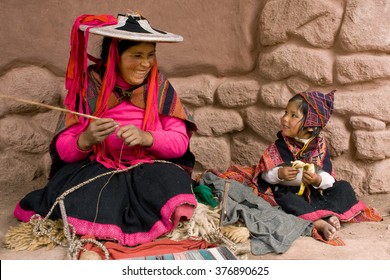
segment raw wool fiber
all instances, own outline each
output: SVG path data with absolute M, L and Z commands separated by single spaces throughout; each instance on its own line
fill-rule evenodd
M 31 251 L 39 249 L 43 247 L 48 249 L 52 249 L 58 245 L 66 242 L 66 238 L 64 234 L 62 221 L 60 220 L 52 221 L 54 220 L 45 220 L 45 226 L 46 232 L 41 234 L 37 234 L 33 231 L 36 225 L 32 222 L 28 223 L 21 223 L 17 226 L 13 227 L 10 227 L 6 235 L 5 235 L 3 243 L 4 247 L 10 249 L 18 251 L 26 250 Z
M 189 238 L 202 239 L 210 243 L 223 243 L 227 239 L 234 243 L 234 246 L 238 244 L 247 242 L 250 237 L 250 233 L 243 223 L 237 223 L 233 225 L 219 226 L 221 208 L 213 208 L 199 202 L 197 208 L 196 208 L 190 221 L 183 222 L 179 223 L 178 227 L 165 236 L 173 240 L 181 240 Z
M 199 202 L 194 212 L 192 219 L 190 221 L 182 222 L 172 232 L 161 237 L 162 238 L 167 238 L 178 241 L 190 238 L 204 240 L 210 243 L 226 244 L 238 253 L 242 254 L 250 252 L 249 242 L 250 234 L 245 225 L 239 222 L 233 225 L 229 225 L 221 227 L 219 225 L 221 208 L 213 208 Z M 48 219 L 40 220 L 33 220 L 29 223 L 21 223 L 15 227 L 10 227 L 4 239 L 3 243 L 5 248 L 11 249 L 19 251 L 25 250 L 32 251 L 45 247 L 50 250 L 58 245 L 66 244 L 67 241 L 64 233 L 62 220 L 55 221 Z M 38 230 L 35 229 L 39 221 Z

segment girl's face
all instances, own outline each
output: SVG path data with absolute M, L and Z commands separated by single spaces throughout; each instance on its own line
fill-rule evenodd
M 288 104 L 285 112 L 281 119 L 282 132 L 288 137 L 294 138 L 295 137 L 302 139 L 307 139 L 309 138 L 311 134 L 309 133 L 307 129 L 300 129 L 303 125 L 304 116 L 301 110 L 300 109 L 300 103 L 298 102 L 289 102 Z
M 120 57 L 119 70 L 122 77 L 126 82 L 132 85 L 138 85 L 142 83 L 148 74 L 150 70 L 155 62 L 156 56 L 155 44 L 153 43 L 143 42 L 129 48 L 122 53 Z

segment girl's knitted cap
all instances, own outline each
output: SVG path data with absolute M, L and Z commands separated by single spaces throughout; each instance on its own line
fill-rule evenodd
M 329 120 L 334 108 L 334 94 L 336 90 L 334 90 L 327 94 L 325 94 L 316 91 L 312 92 L 307 92 L 297 93 L 305 99 L 308 104 L 308 110 L 305 122 L 303 126 L 306 127 L 319 127 L 324 128 Z

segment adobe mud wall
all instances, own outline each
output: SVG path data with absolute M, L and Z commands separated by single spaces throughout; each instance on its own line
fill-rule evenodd
M 336 88 L 335 111 L 325 132 L 338 177 L 351 181 L 358 194 L 390 193 L 390 113 L 390 0 L 213 0 L 165 0 L 112 1 L 30 0 L 1 0 L 0 4 L 1 16 L 0 65 L 0 94 L 11 95 L 59 106 L 65 96 L 64 79 L 69 51 L 69 35 L 74 19 L 81 14 L 123 13 L 129 10 L 139 11 L 154 25 L 184 36 L 184 42 L 179 44 L 158 44 L 159 66 L 170 79 L 185 104 L 189 107 L 199 127 L 191 142 L 191 147 L 197 159 L 196 173 L 211 167 L 223 171 L 232 164 L 250 165 L 256 164 L 263 149 L 274 139 L 279 127 L 279 119 L 292 92 L 316 90 L 326 93 Z M 7 100 L 0 100 L 0 184 L 4 182 L 20 184 L 47 176 L 50 161 L 48 146 L 54 132 L 59 113 Z M 99 47 L 97 38 L 91 38 L 91 53 L 96 53 Z

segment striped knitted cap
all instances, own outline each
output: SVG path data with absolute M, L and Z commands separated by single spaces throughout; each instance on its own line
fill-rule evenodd
M 307 92 L 297 93 L 305 99 L 308 104 L 308 110 L 305 122 L 303 126 L 306 127 L 319 127 L 324 128 L 329 120 L 334 108 L 334 94 L 336 90 L 334 90 L 327 94 L 325 94 L 316 91 L 312 92 Z

